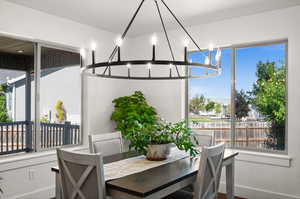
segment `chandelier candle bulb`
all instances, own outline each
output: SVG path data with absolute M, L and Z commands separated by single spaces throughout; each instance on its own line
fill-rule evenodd
M 85 55 L 85 49 L 81 48 L 80 51 L 80 55 L 84 60 L 86 56 L 85 57 L 86 53 Z
M 155 61 L 155 51 L 156 51 L 155 47 L 157 44 L 157 38 L 154 34 L 154 37 L 153 35 L 151 39 L 152 47 L 152 60 Z
M 121 37 L 118 37 L 116 40 L 116 45 L 120 47 L 122 46 L 123 40 Z
M 152 36 L 151 41 L 151 42 L 153 46 L 157 45 L 157 37 L 156 36 Z
M 216 62 L 219 62 L 220 60 L 221 55 L 221 51 L 219 47 L 218 50 L 217 50 L 215 58 Z
M 95 51 L 97 46 L 95 42 L 92 42 L 91 45 L 91 50 L 94 51 Z
M 213 44 L 209 44 L 209 51 L 213 51 L 214 49 L 214 45 Z
M 128 63 L 127 65 L 128 71 L 128 77 L 130 77 L 130 72 L 131 64 Z
M 147 64 L 148 72 L 148 76 L 150 79 L 151 75 L 151 72 L 152 64 L 150 63 Z
M 210 61 L 209 57 L 207 56 L 206 55 L 205 61 L 205 65 L 209 65 Z
M 188 39 L 184 39 L 183 44 L 184 42 L 184 47 L 188 47 L 189 44 L 189 40 Z

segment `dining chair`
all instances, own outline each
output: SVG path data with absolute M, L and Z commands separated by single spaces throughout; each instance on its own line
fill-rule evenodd
M 88 154 L 76 153 L 63 150 L 57 148 L 58 165 L 60 170 L 60 174 L 63 199 L 106 199 L 105 183 L 103 169 L 103 162 L 101 154 Z
M 204 146 L 211 146 L 215 144 L 215 140 L 214 131 L 208 130 L 194 130 L 193 129 L 192 134 L 195 138 L 197 141 L 197 142 L 193 140 L 194 145 L 203 147 Z
M 224 142 L 214 146 L 208 147 L 203 147 L 203 149 L 200 156 L 200 160 L 199 169 L 196 180 L 194 184 L 194 192 L 189 192 L 185 190 L 181 190 L 174 193 L 166 197 L 165 199 L 183 199 L 181 198 L 188 199 L 216 199 L 217 197 L 219 187 L 222 168 L 222 164 L 223 160 L 225 147 Z
M 99 134 L 89 135 L 89 147 L 90 153 L 100 153 L 104 156 L 112 155 L 115 154 L 123 152 L 123 142 L 121 132 L 113 132 L 115 133 L 111 133 Z

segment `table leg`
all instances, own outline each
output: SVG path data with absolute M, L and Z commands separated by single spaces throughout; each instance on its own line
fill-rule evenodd
M 56 173 L 55 176 L 56 185 L 55 188 L 56 195 L 56 199 L 62 199 L 61 183 L 61 181 L 59 173 Z
M 234 158 L 232 158 L 229 164 L 226 165 L 226 185 L 227 199 L 234 199 L 234 184 L 235 186 L 234 179 L 234 167 L 235 161 L 234 163 Z

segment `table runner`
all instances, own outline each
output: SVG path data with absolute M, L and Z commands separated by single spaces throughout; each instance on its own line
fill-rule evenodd
M 189 156 L 189 154 L 183 151 L 181 151 L 175 148 L 174 147 L 171 151 L 169 156 L 166 160 L 162 161 L 150 161 L 146 159 L 144 155 L 139 156 L 114 162 L 110 163 L 104 165 L 104 176 L 106 181 L 119 178 L 144 171 L 162 165 L 179 160 L 185 158 Z

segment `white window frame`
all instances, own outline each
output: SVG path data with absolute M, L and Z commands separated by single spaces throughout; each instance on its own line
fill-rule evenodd
M 288 39 L 279 39 L 281 40 L 266 41 L 262 42 L 248 43 L 233 45 L 220 48 L 223 49 L 231 49 L 231 83 L 230 81 L 231 87 L 231 99 L 230 97 L 231 105 L 231 144 L 230 148 L 240 150 L 258 152 L 265 153 L 288 154 Z M 285 44 L 285 59 L 286 81 L 286 91 L 285 95 L 286 101 L 286 110 L 285 133 L 285 149 L 283 150 L 260 149 L 243 148 L 239 148 L 235 147 L 235 120 L 236 122 L 235 113 L 235 108 L 234 104 L 236 85 L 237 84 L 236 79 L 236 67 L 237 69 L 236 62 L 237 62 L 236 57 L 236 52 L 238 49 L 255 47 L 264 46 L 276 45 L 277 44 Z M 185 110 L 184 117 L 188 122 L 189 110 L 189 79 L 184 82 L 184 96 L 185 106 L 184 104 Z M 189 51 L 188 54 L 192 53 L 198 51 Z M 204 52 L 209 49 L 203 49 Z
M 41 48 L 44 47 L 62 50 L 71 52 L 80 53 L 80 48 L 72 46 L 60 44 L 58 43 L 40 40 L 35 38 L 25 37 L 21 35 L 17 35 L 8 33 L 4 33 L 0 32 L 0 36 L 16 39 L 24 41 L 32 42 L 34 46 L 34 82 L 35 80 L 34 89 L 35 93 L 34 98 L 34 125 L 32 133 L 33 145 L 33 152 L 54 151 L 56 147 L 41 149 L 40 142 L 41 144 L 40 115 L 40 83 L 41 61 Z M 80 116 L 81 120 L 80 123 L 81 139 L 81 143 L 77 144 L 68 145 L 60 146 L 58 147 L 65 147 L 72 148 L 84 145 L 87 143 L 87 135 L 84 134 L 86 128 L 85 126 L 84 117 L 85 119 L 87 114 L 85 110 L 87 98 L 83 96 L 85 96 L 84 89 L 87 84 L 85 76 L 83 72 L 81 75 L 81 105 Z M 80 59 L 81 67 L 86 67 L 83 65 L 87 63 Z M 17 155 L 21 155 L 23 154 L 12 153 L 11 156 Z

